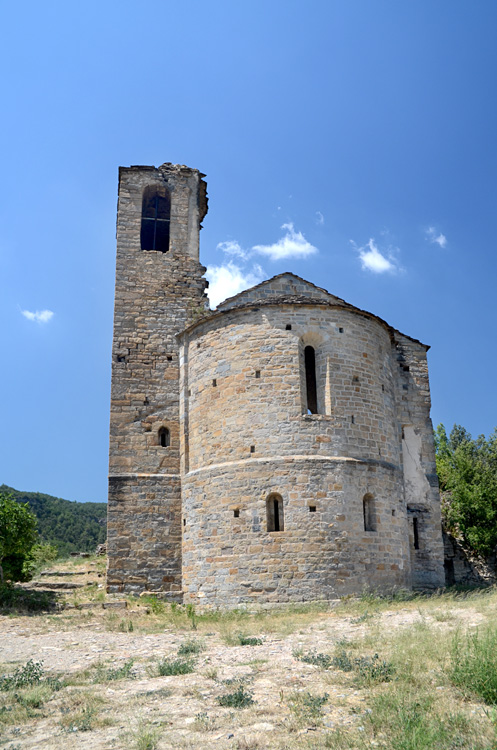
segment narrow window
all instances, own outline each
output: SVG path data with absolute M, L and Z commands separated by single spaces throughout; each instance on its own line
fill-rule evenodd
M 286 324 L 286 330 L 292 330 L 292 325 L 290 324 Z
M 305 365 L 306 392 L 308 413 L 314 414 L 318 414 L 317 403 L 316 369 L 315 362 L 315 349 L 311 346 L 306 346 L 304 351 Z
M 316 506 L 309 506 L 309 512 L 314 513 L 316 512 Z
M 240 514 L 240 510 L 238 509 L 234 509 L 233 514 L 235 518 L 239 518 Z
M 260 370 L 256 370 L 255 373 L 255 378 L 258 379 L 260 378 Z
M 217 380 L 215 379 L 212 380 L 212 385 L 213 387 L 217 387 Z
M 255 453 L 255 445 L 251 445 L 250 448 L 250 453 Z
M 159 439 L 159 443 L 161 447 L 168 447 L 170 444 L 170 434 L 169 429 L 165 427 L 161 427 L 159 430 L 158 435 Z
M 413 533 L 414 549 L 419 550 L 419 535 L 418 518 L 414 517 L 413 520 Z
M 170 195 L 166 185 L 154 185 L 145 188 L 143 196 L 142 208 L 141 232 L 140 237 L 142 250 L 154 250 L 166 253 L 169 249 L 170 213 Z
M 280 495 L 272 494 L 266 499 L 267 525 L 267 532 L 278 532 L 284 530 L 283 505 L 283 501 Z
M 374 503 L 374 499 L 372 495 L 368 493 L 364 496 L 363 501 L 363 508 L 364 530 L 367 531 L 376 531 L 376 517 Z

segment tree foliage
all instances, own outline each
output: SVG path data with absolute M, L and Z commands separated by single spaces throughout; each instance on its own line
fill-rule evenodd
M 107 507 L 106 503 L 74 502 L 41 493 L 19 491 L 2 484 L 0 491 L 10 493 L 18 503 L 27 502 L 38 520 L 38 528 L 41 542 L 55 546 L 61 556 L 68 555 L 72 552 L 93 552 L 99 544 L 103 543 L 106 538 L 106 523 Z
M 445 428 L 441 423 L 435 433 L 437 470 L 443 499 L 442 510 L 446 525 L 449 531 L 460 538 L 475 551 L 483 555 L 489 555 L 497 547 L 497 427 L 488 439 L 481 435 L 474 439 L 466 429 L 456 424 L 448 437 Z
M 36 518 L 27 505 L 16 502 L 12 495 L 0 491 L 0 577 L 2 581 L 6 579 L 15 580 L 26 580 L 30 576 L 25 566 L 32 548 L 37 540 Z

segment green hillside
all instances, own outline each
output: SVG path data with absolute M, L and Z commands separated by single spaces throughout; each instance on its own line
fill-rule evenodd
M 19 491 L 5 485 L 0 485 L 0 491 L 12 494 L 17 501 L 27 503 L 38 519 L 38 530 L 41 540 L 56 546 L 61 556 L 76 552 L 84 551 L 93 552 L 98 544 L 103 543 L 106 539 L 106 523 L 107 503 L 75 502 L 40 493 Z

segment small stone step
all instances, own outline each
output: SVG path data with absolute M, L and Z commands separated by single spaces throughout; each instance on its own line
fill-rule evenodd
M 27 588 L 32 588 L 50 590 L 72 590 L 81 588 L 85 588 L 88 584 L 80 583 L 68 582 L 62 581 L 64 582 L 30 582 L 27 586 Z
M 80 575 L 84 575 L 89 574 L 95 571 L 57 571 L 47 570 L 41 572 L 39 576 L 47 576 L 62 577 Z

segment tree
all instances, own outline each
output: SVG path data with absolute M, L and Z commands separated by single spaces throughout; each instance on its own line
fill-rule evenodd
M 26 570 L 26 563 L 32 548 L 37 540 L 36 518 L 27 505 L 19 503 L 9 494 L 0 491 L 0 578 L 2 582 L 6 579 L 15 580 L 25 580 L 30 577 Z
M 475 439 L 461 426 L 455 424 L 448 438 L 444 425 L 439 425 L 435 434 L 437 469 L 443 501 L 442 510 L 447 529 L 455 535 L 462 538 L 465 543 L 475 551 L 483 555 L 489 555 L 497 545 L 497 428 L 487 440 L 483 434 Z

